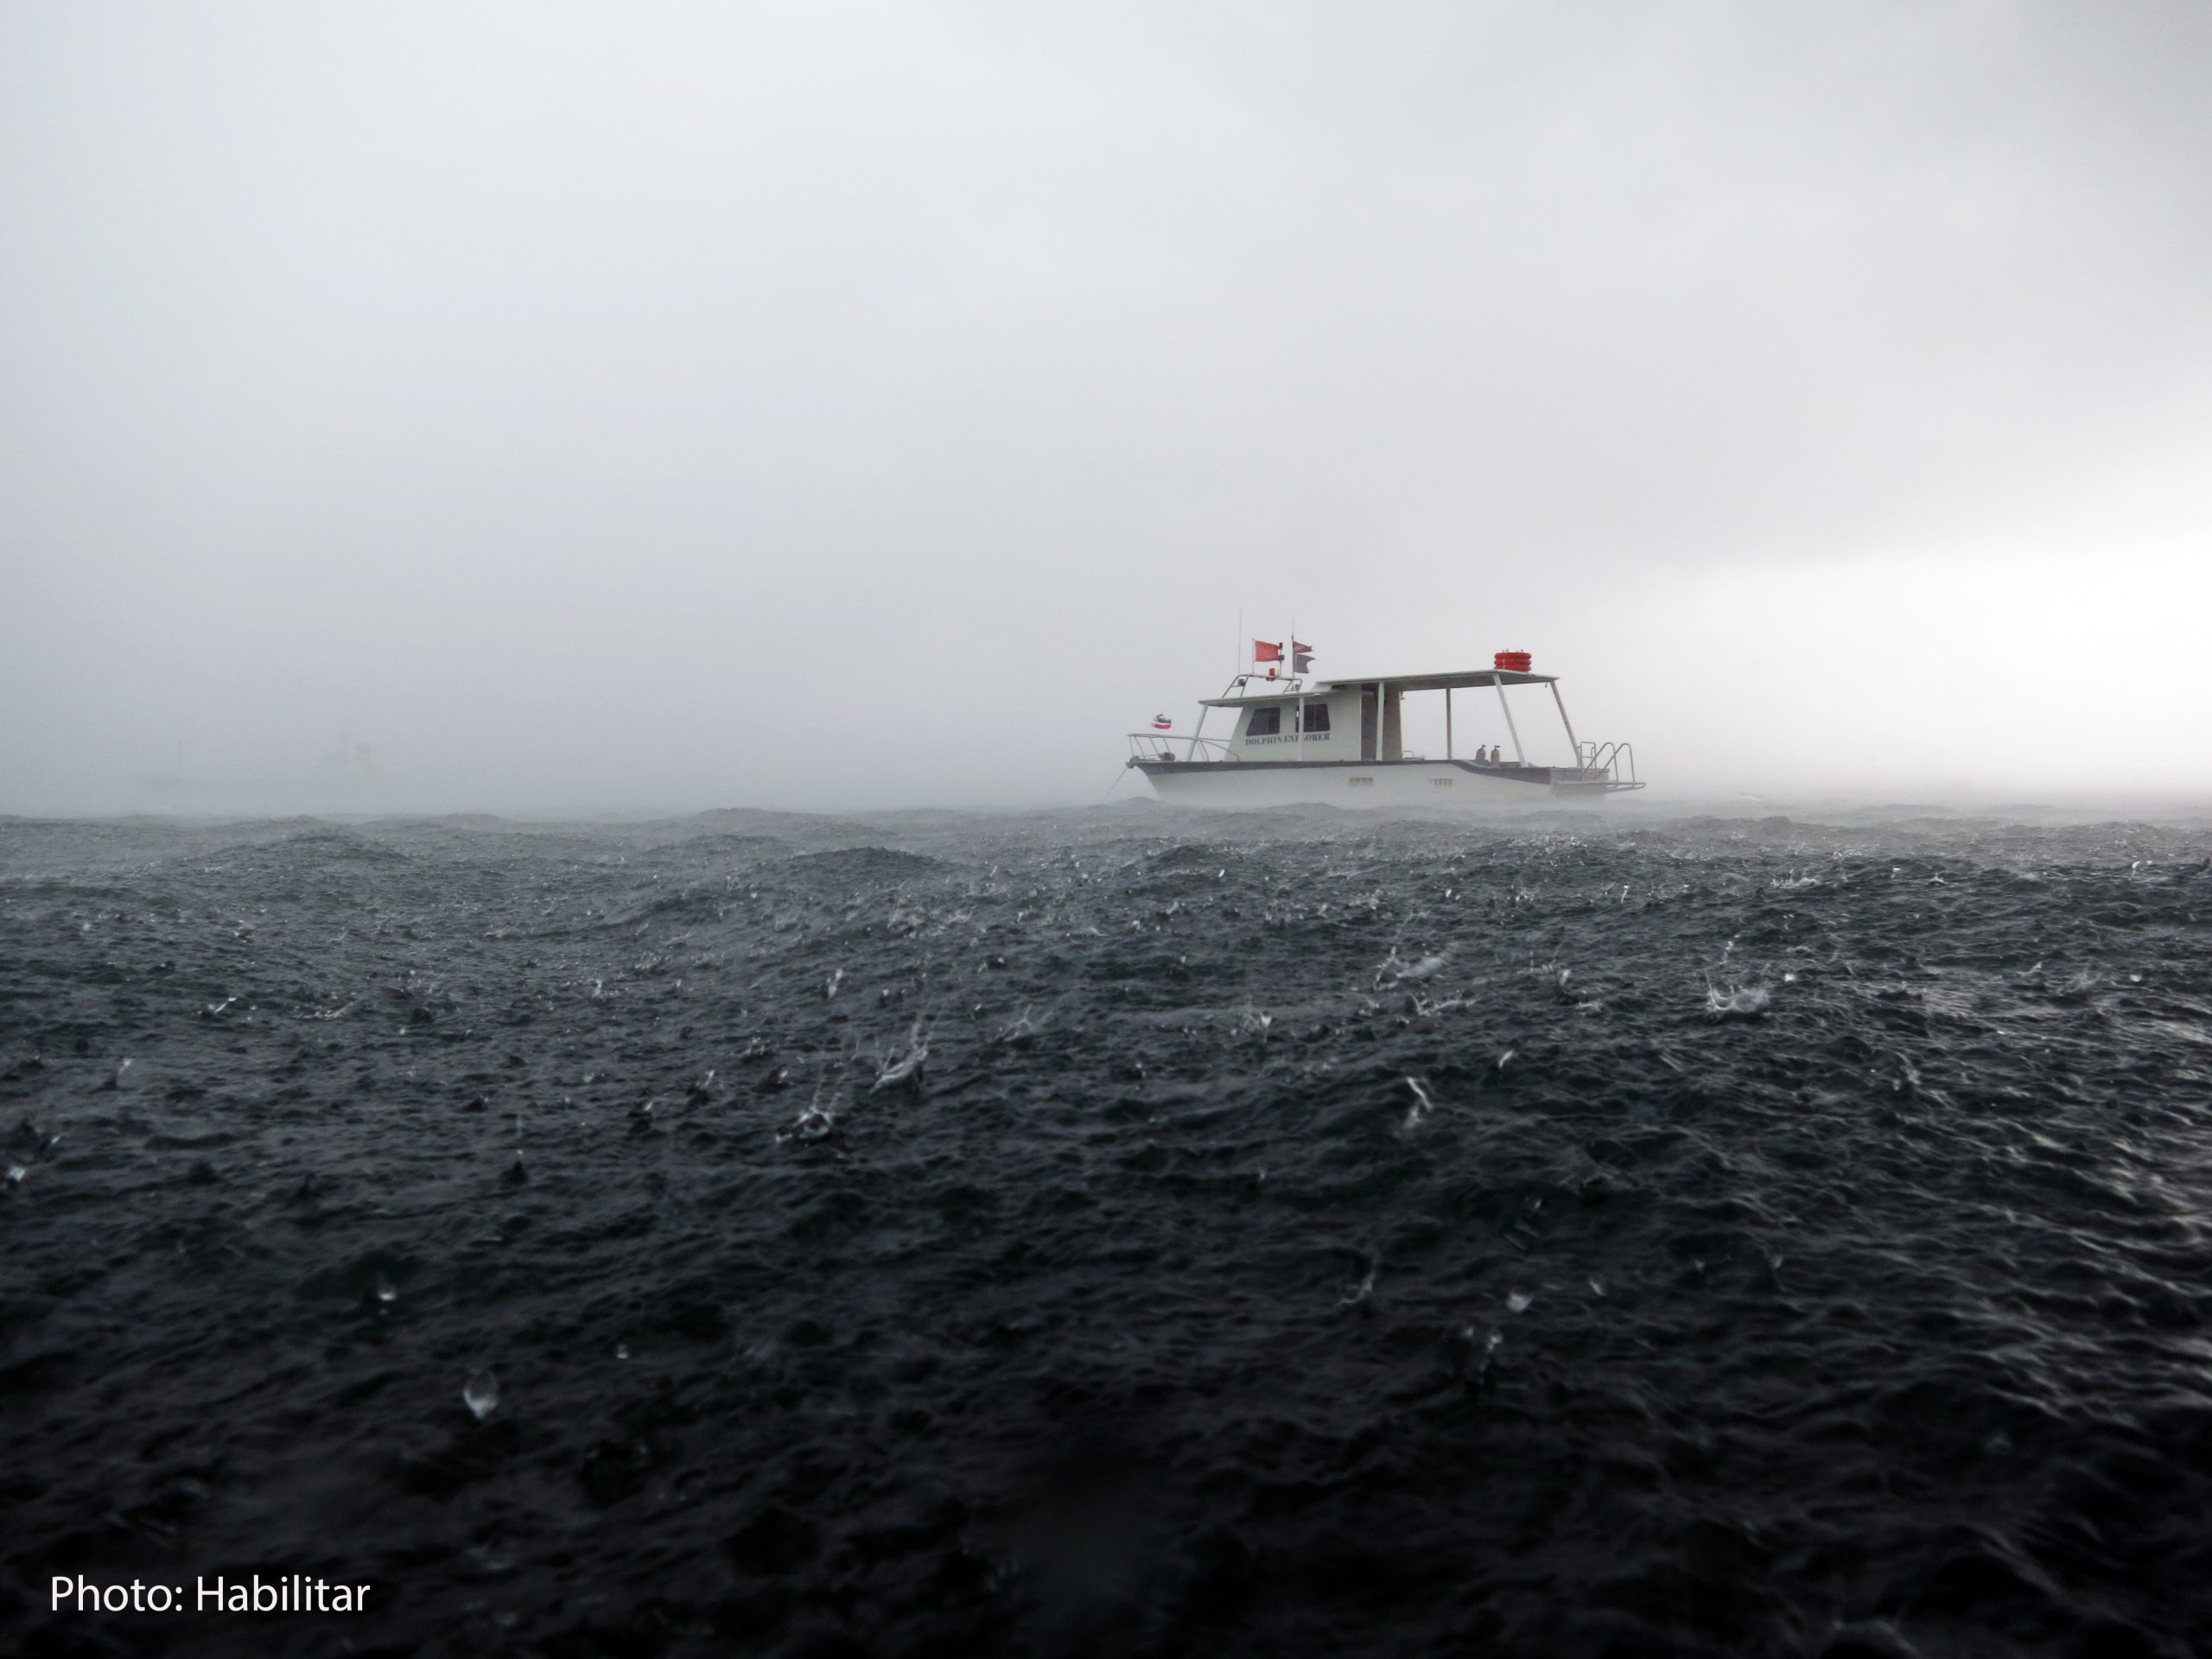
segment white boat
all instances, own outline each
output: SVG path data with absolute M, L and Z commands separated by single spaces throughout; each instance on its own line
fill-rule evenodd
M 1203 699 L 1198 727 L 1188 735 L 1176 735 L 1164 715 L 1151 730 L 1131 734 L 1128 766 L 1141 772 L 1163 801 L 1194 806 L 1247 809 L 1319 803 L 1358 807 L 1407 806 L 1484 807 L 1568 800 L 1591 802 L 1642 786 L 1630 744 L 1577 740 L 1554 676 L 1533 671 L 1526 652 L 1499 652 L 1490 669 L 1324 680 L 1242 671 L 1217 697 Z M 1547 687 L 1572 760 L 1555 764 L 1533 759 L 1524 747 L 1509 687 Z M 1501 707 L 1511 754 L 1497 744 L 1478 747 L 1471 757 L 1455 753 L 1453 692 L 1493 690 Z M 1433 692 L 1443 695 L 1444 755 L 1437 758 L 1408 753 L 1402 743 L 1402 702 L 1407 694 Z M 1226 737 L 1207 738 L 1204 728 L 1220 710 L 1232 724 Z

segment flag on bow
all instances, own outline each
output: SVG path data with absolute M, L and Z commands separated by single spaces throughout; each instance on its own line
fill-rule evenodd
M 1172 730 L 1172 720 L 1163 713 L 1156 715 L 1152 724 L 1154 729 L 1160 731 Z

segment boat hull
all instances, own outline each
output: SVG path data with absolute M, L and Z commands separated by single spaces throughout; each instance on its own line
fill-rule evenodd
M 1326 762 L 1168 761 L 1140 760 L 1130 763 L 1142 772 L 1163 802 L 1195 807 L 1249 810 L 1287 805 L 1327 804 L 1358 809 L 1419 807 L 1460 810 L 1597 803 L 1616 787 L 1609 779 L 1563 768 L 1479 765 L 1459 760 Z

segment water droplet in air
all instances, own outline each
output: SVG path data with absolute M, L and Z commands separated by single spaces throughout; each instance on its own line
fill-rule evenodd
M 1605 1296 L 1607 1293 L 1602 1279 L 1592 1275 L 1587 1281 L 1592 1293 L 1600 1297 Z
M 374 1292 L 375 1300 L 381 1304 L 390 1304 L 395 1301 L 398 1294 L 396 1287 L 386 1274 L 379 1274 L 375 1282 Z
M 626 1361 L 630 1356 L 630 1351 L 626 1343 L 617 1344 L 614 1351 L 617 1361 Z
M 479 1370 L 468 1378 L 462 1390 L 463 1402 L 479 1422 L 487 1420 L 499 1402 L 499 1387 L 495 1376 L 488 1367 Z
M 1516 1314 L 1526 1311 L 1533 1300 L 1533 1296 L 1526 1293 L 1516 1292 L 1510 1294 L 1506 1300 L 1509 1311 Z

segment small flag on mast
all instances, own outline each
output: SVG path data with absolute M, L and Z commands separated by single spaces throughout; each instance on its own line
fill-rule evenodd
M 1255 640 L 1253 645 L 1253 654 L 1255 662 L 1280 662 L 1284 658 L 1281 642 L 1268 642 Z
M 1172 720 L 1163 713 L 1156 715 L 1153 722 L 1153 729 L 1162 731 L 1172 729 Z
M 1292 666 L 1294 673 L 1304 674 L 1310 670 L 1313 648 L 1305 643 L 1294 640 L 1291 646 L 1293 656 Z

